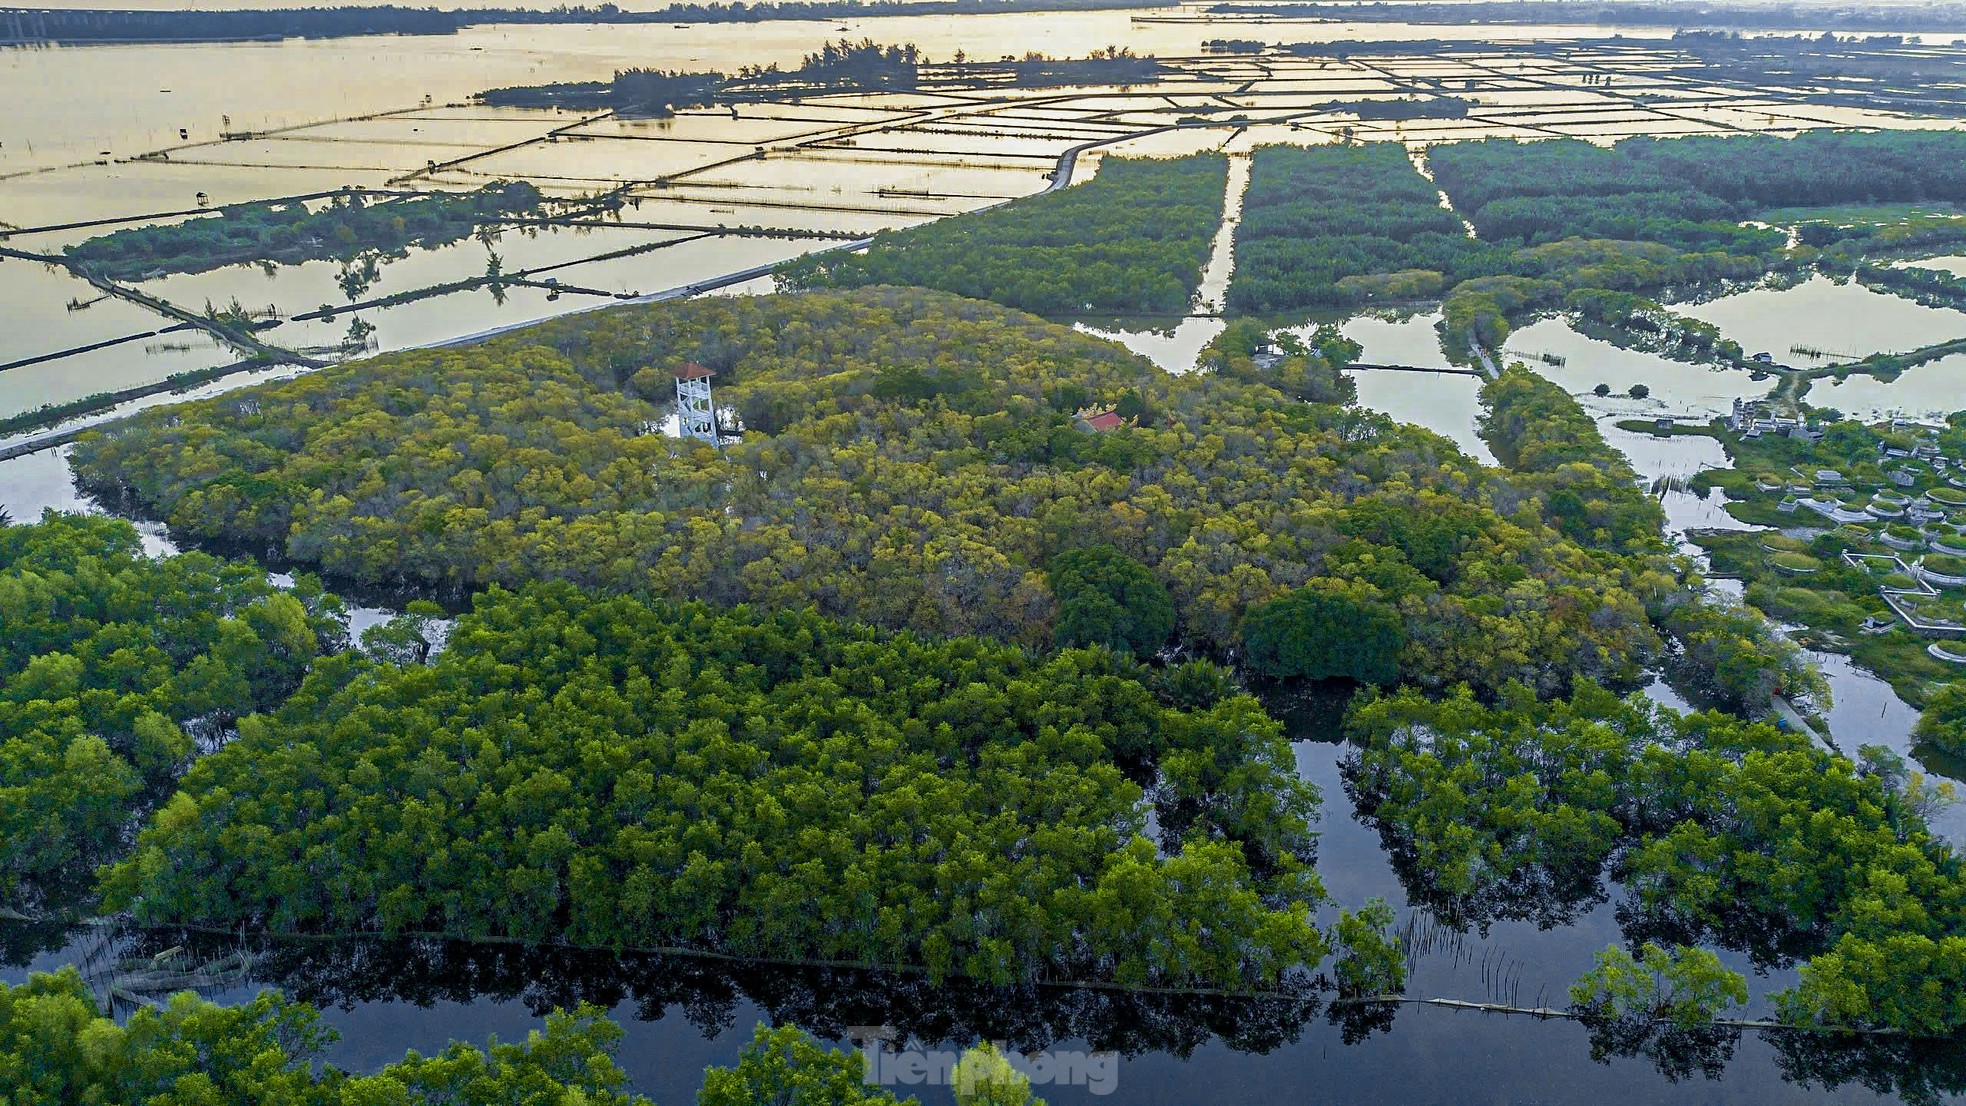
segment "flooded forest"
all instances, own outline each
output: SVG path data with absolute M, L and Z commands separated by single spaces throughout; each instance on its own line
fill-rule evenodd
M 994 0 L 290 9 L 249 1 L 101 10 L 0 8 L 0 742 L 0 1102 L 171 1101 L 203 1078 L 221 1102 L 981 1103 L 1950 1102 L 1966 1095 L 1966 510 L 1966 23 L 1946 4 L 1779 4 Z

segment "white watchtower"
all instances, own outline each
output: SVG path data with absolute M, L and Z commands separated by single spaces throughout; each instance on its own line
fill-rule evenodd
M 689 362 L 675 370 L 679 430 L 682 437 L 698 439 L 714 445 L 719 443 L 710 381 L 713 371 L 697 363 Z

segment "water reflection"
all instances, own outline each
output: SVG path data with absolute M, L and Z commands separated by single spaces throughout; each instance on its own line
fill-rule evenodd
M 1835 703 L 1825 714 L 1832 737 L 1843 751 L 1854 756 L 1859 745 L 1882 745 L 1930 773 L 1950 779 L 1966 779 L 1965 765 L 1913 740 L 1912 733 L 1920 711 L 1904 701 L 1887 682 L 1858 666 L 1851 656 L 1807 650 L 1805 656 L 1818 666 L 1831 685 Z M 1966 847 L 1966 805 L 1954 805 L 1940 809 L 1928 818 L 1934 830 L 1960 847 Z
M 1497 461 L 1474 427 L 1480 412 L 1480 379 L 1473 376 L 1374 370 L 1348 372 L 1358 391 L 1358 405 L 1382 412 L 1399 421 L 1422 426 L 1454 441 L 1468 455 L 1492 466 Z M 1438 310 L 1405 315 L 1378 313 L 1355 315 L 1340 324 L 1340 333 L 1361 345 L 1361 363 L 1432 368 L 1452 368 L 1440 346 L 1438 326 L 1441 317 Z M 1304 327 L 1297 332 L 1307 336 L 1313 327 Z
M 1907 369 L 1894 380 L 1887 382 L 1869 375 L 1852 375 L 1840 381 L 1833 378 L 1816 380 L 1805 398 L 1810 404 L 1833 408 L 1866 422 L 1891 417 L 1909 417 L 1943 421 L 1944 416 L 1959 409 L 1966 396 L 1966 355 L 1956 354 Z
M 1192 371 L 1198 362 L 1201 351 L 1222 332 L 1226 324 L 1219 318 L 1189 317 L 1173 322 L 1171 327 L 1137 329 L 1115 326 L 1109 329 L 1088 322 L 1074 322 L 1074 329 L 1116 342 L 1131 352 L 1146 358 L 1165 371 L 1178 374 Z
M 1935 269 L 1950 273 L 1957 276 L 1966 276 L 1966 256 L 1942 256 L 1905 262 L 1907 267 Z
M 1924 306 L 1902 298 L 1819 275 L 1788 288 L 1759 288 L 1701 303 L 1675 306 L 1680 313 L 1712 323 L 1749 352 L 1769 351 L 1778 361 L 1807 366 L 1813 359 L 1790 352 L 1797 346 L 1817 350 L 1837 360 L 1858 358 L 1876 352 L 1902 352 L 1966 336 L 1966 312 Z
M 211 998 L 240 1002 L 267 985 L 324 1008 L 342 1038 L 328 1060 L 370 1071 L 412 1047 L 428 1054 L 453 1039 L 516 1038 L 551 1008 L 586 1001 L 609 1008 L 626 1031 L 620 1059 L 639 1090 L 663 1101 L 690 1101 L 708 1064 L 730 1064 L 756 1021 L 792 1023 L 845 1046 L 857 1026 L 887 1026 L 928 1047 L 959 1047 L 985 1037 L 1022 1049 L 1065 1047 L 1119 1051 L 1120 1102 L 1207 1101 L 1272 1103 L 1284 1097 L 1368 1103 L 1463 1102 L 1472 1084 L 1505 1101 L 1592 1098 L 1606 1102 L 1793 1102 L 1808 1097 L 1803 1087 L 1946 1088 L 1966 1085 L 1966 1058 L 1951 1044 L 1794 1041 L 1789 1034 L 1620 1035 L 1614 1028 L 1406 1006 L 1332 1008 L 1325 980 L 1310 977 L 1261 995 L 1143 994 L 1082 987 L 992 987 L 961 980 L 935 985 L 911 974 L 420 938 L 283 940 L 170 931 L 110 931 L 0 923 L 0 979 L 79 961 L 98 974 L 176 948 L 174 962 L 248 963 L 246 979 L 217 975 Z M 1349 688 L 1318 688 L 1271 706 L 1295 738 L 1299 767 L 1327 796 L 1319 868 L 1335 900 L 1351 906 L 1377 895 L 1395 904 L 1411 965 L 1409 994 L 1561 1007 L 1569 984 L 1598 949 L 1632 936 L 1670 933 L 1669 925 L 1613 906 L 1620 889 L 1594 875 L 1512 889 L 1523 900 L 1452 918 L 1434 908 L 1411 871 L 1382 849 L 1381 833 L 1346 797 L 1340 722 Z M 1059 1106 L 1096 1101 L 1085 1088 L 1047 1087 L 1044 1095 Z M 1781 971 L 1756 979 L 1757 993 L 1787 986 L 1793 975 Z M 1730 953 L 1728 966 L 1748 970 L 1749 960 Z
M 1614 407 L 1629 415 L 1686 414 L 1702 416 L 1729 412 L 1733 399 L 1764 396 L 1772 384 L 1753 380 L 1749 372 L 1679 362 L 1651 353 L 1626 349 L 1580 334 L 1562 318 L 1547 318 L 1512 332 L 1503 352 L 1511 359 L 1526 361 L 1534 370 L 1575 394 L 1588 393 L 1601 384 L 1609 387 L 1614 397 L 1600 402 L 1601 406 Z M 1644 384 L 1652 394 L 1646 401 L 1624 398 L 1633 385 Z

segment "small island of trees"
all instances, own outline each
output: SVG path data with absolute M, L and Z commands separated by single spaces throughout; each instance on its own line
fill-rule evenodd
M 213 216 L 119 230 L 67 248 L 70 261 L 114 280 L 135 281 L 167 273 L 199 273 L 235 264 L 270 261 L 290 264 L 323 259 L 349 260 L 364 255 L 392 255 L 413 247 L 431 248 L 461 241 L 489 226 L 538 214 L 546 201 L 534 185 L 521 182 L 494 182 L 472 192 L 431 194 L 379 199 L 352 188 L 314 206 L 300 201 L 267 201 L 227 206 Z
M 1182 315 L 1189 310 L 1222 211 L 1227 175 L 1226 159 L 1217 154 L 1170 160 L 1105 158 L 1092 180 L 1058 192 L 1018 200 L 984 212 L 878 235 L 866 252 L 813 255 L 780 268 L 780 280 L 791 288 L 849 288 L 885 284 L 933 287 L 1046 315 Z

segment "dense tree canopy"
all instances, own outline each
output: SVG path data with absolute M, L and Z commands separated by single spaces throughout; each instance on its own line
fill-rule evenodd
M 1480 424 L 1481 434 L 1504 465 L 1532 480 L 1542 494 L 1544 513 L 1570 538 L 1591 547 L 1624 552 L 1661 549 L 1664 515 L 1661 507 L 1638 487 L 1636 475 L 1622 455 L 1607 445 L 1594 422 L 1567 391 L 1519 363 L 1509 367 L 1481 389 L 1484 409 Z
M 353 1075 L 317 1060 L 336 1035 L 319 1024 L 317 1011 L 268 991 L 240 1005 L 220 1006 L 183 992 L 159 1007 L 139 1007 L 124 1024 L 105 1016 L 79 973 L 70 967 L 55 974 L 36 974 L 19 986 L 0 983 L 0 1087 L 9 1106 L 397 1106 L 651 1106 L 647 1099 L 626 1092 L 627 1080 L 611 1055 L 622 1031 L 593 1006 L 554 1014 L 522 1044 L 452 1045 L 436 1056 L 408 1055 L 370 1075 Z
M 1917 738 L 1955 756 L 1966 756 L 1966 683 L 1947 684 L 1933 694 L 1926 706 L 1915 732 Z
M 1156 652 L 1172 633 L 1175 620 L 1173 602 L 1165 587 L 1143 564 L 1107 545 L 1062 552 L 1047 567 L 1047 577 L 1059 604 L 1055 632 L 1058 646 L 1102 645 L 1119 651 L 1148 656 Z
M 70 905 L 132 820 L 181 769 L 200 743 L 216 742 L 240 716 L 274 707 L 293 689 L 321 650 L 339 648 L 346 638 L 338 602 L 310 582 L 283 594 L 254 566 L 193 554 L 154 559 L 145 556 L 136 529 L 122 521 L 50 513 L 39 523 L 0 527 L 0 790 L 0 904 L 19 910 Z
M 1227 168 L 1222 155 L 1202 154 L 1176 160 L 1104 158 L 1092 180 L 1062 190 L 1025 198 L 985 211 L 879 235 L 865 252 L 814 255 L 788 264 L 779 274 L 788 287 L 847 288 L 882 284 L 927 286 L 1052 316 L 1083 314 L 1180 315 L 1188 312 L 1222 214 Z
M 1053 640 L 1057 603 L 1042 568 L 1064 550 L 1107 544 L 1147 566 L 1175 600 L 1177 641 L 1222 657 L 1238 648 L 1243 611 L 1319 577 L 1365 580 L 1395 598 L 1408 632 L 1403 670 L 1427 684 L 1526 682 L 1559 689 L 1577 672 L 1615 682 L 1634 679 L 1658 646 L 1644 609 L 1671 582 L 1643 560 L 1597 557 L 1519 508 L 1523 492 L 1435 435 L 1353 408 L 1295 402 L 1262 383 L 1211 372 L 1175 378 L 1105 342 L 1015 312 L 927 292 L 878 289 L 630 307 L 541 325 L 476 347 L 391 355 L 133 419 L 77 445 L 76 466 L 87 483 L 152 509 L 192 536 L 249 541 L 360 580 L 474 586 L 555 578 L 727 605 L 816 606 L 826 614 L 935 633 L 979 633 L 1036 646 Z M 693 359 L 718 370 L 719 400 L 742 415 L 744 438 L 719 450 L 644 432 L 662 417 L 672 367 Z M 1146 414 L 1140 426 L 1099 434 L 1073 429 L 1071 411 L 1131 396 Z M 1388 514 L 1454 519 L 1452 540 L 1381 526 Z
M 1325 942 L 1305 911 L 1322 895 L 1308 866 L 1316 791 L 1297 779 L 1288 743 L 1254 699 L 1189 675 L 1171 684 L 1106 651 L 1068 651 L 1043 659 L 1003 644 L 893 636 L 807 614 L 716 613 L 547 586 L 481 595 L 430 667 L 325 661 L 281 711 L 242 721 L 239 739 L 198 762 L 108 883 L 110 901 L 143 919 L 387 933 L 422 930 L 621 947 L 685 947 L 747 956 L 912 966 L 1007 983 L 1046 976 L 1248 984 L 1320 960 Z M 1159 804 L 1168 856 L 1143 836 L 1143 796 Z
M 1944 130 L 1892 130 L 1866 133 L 1817 130 L 1786 138 L 1771 136 L 1632 137 L 1608 147 L 1579 140 L 1520 142 L 1498 139 L 1432 147 L 1428 162 L 1452 201 L 1486 239 L 1540 243 L 1576 236 L 1656 242 L 1689 252 L 1770 254 L 1783 244 L 1779 232 L 1739 224 L 1769 209 L 1890 201 L 1966 201 L 1966 171 L 1961 171 L 1966 136 Z
M 1374 143 L 1356 146 L 1266 147 L 1257 152 L 1235 244 L 1235 268 L 1228 296 L 1229 307 L 1240 313 L 1263 314 L 1305 309 L 1350 306 L 1376 299 L 1409 300 L 1437 297 L 1445 284 L 1492 269 L 1491 252 L 1470 237 L 1453 213 L 1442 208 L 1433 185 L 1420 174 L 1399 143 Z
M 1785 1017 L 1800 1023 L 1884 1027 L 1943 1034 L 1966 1027 L 1958 986 L 1966 976 L 1966 883 L 1959 858 L 1924 823 L 1921 791 L 1887 752 L 1867 749 L 1860 763 L 1824 750 L 1806 736 L 1716 713 L 1681 715 L 1634 696 L 1624 700 L 1582 684 L 1570 701 L 1537 702 L 1525 688 L 1509 691 L 1491 708 L 1464 694 L 1434 703 L 1408 691 L 1358 706 L 1349 723 L 1362 746 L 1350 770 L 1360 801 L 1379 822 L 1422 898 L 1475 920 L 1528 915 L 1549 919 L 1551 898 L 1578 904 L 1596 896 L 1599 874 L 1614 873 L 1629 897 L 1620 914 L 1629 936 L 1741 948 L 1765 965 L 1804 959 L 1800 984 L 1777 998 Z
M 1358 360 L 1363 348 L 1329 323 L 1314 329 L 1307 340 L 1288 330 L 1276 330 L 1255 319 L 1244 318 L 1228 321 L 1222 332 L 1199 353 L 1198 366 L 1216 374 L 1273 388 L 1289 397 L 1314 403 L 1351 404 L 1357 399 L 1356 383 L 1341 370 Z
M 713 1067 L 707 1071 L 697 1106 L 919 1106 L 913 1097 L 897 1101 L 894 1096 L 869 1084 L 864 1058 L 827 1048 L 802 1031 L 790 1026 L 774 1028 L 759 1024 L 736 1065 L 730 1068 Z
M 1244 632 L 1251 668 L 1271 676 L 1318 680 L 1340 678 L 1381 685 L 1395 682 L 1399 675 L 1399 658 L 1405 643 L 1405 631 L 1397 608 L 1385 600 L 1377 588 L 1366 582 L 1317 579 L 1285 596 L 1254 608 L 1246 620 Z

